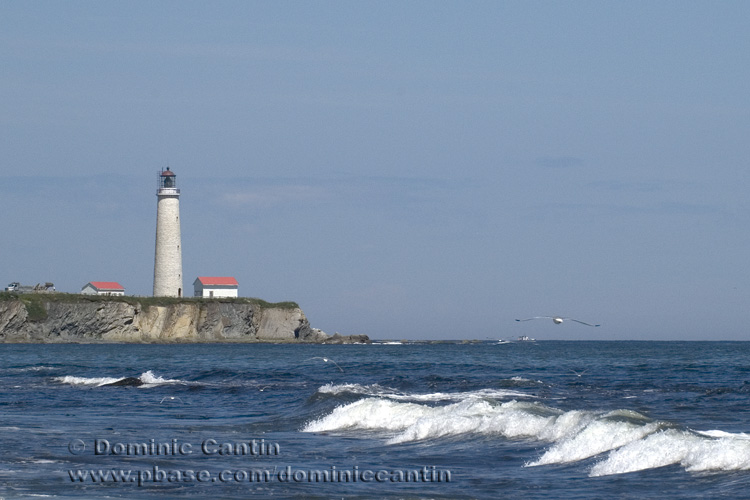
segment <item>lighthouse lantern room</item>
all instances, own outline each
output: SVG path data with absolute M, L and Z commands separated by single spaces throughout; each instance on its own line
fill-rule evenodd
M 176 189 L 176 175 L 167 166 L 166 170 L 162 170 L 158 175 L 158 190 L 167 189 Z M 177 190 L 178 195 L 180 190 Z

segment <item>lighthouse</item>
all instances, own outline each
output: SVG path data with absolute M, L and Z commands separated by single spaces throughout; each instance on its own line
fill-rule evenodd
M 157 215 L 153 296 L 181 297 L 183 292 L 180 221 L 179 212 L 179 203 L 180 191 L 176 186 L 176 175 L 168 168 L 158 173 L 157 204 Z

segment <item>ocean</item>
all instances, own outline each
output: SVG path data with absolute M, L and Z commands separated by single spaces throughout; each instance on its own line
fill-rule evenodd
M 395 499 L 470 498 L 575 499 L 750 498 L 750 342 L 624 342 L 540 341 L 499 344 L 495 342 L 338 345 L 207 344 L 191 345 L 52 345 L 0 344 L 0 499 L 234 498 L 391 498 Z

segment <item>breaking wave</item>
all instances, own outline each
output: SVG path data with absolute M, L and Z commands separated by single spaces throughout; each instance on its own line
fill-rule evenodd
M 115 385 L 124 385 L 137 386 L 147 388 L 165 384 L 187 383 L 185 381 L 174 379 L 166 379 L 154 374 L 150 369 L 137 377 L 86 377 L 70 376 L 55 377 L 54 380 L 63 384 L 67 384 L 77 386 L 86 386 L 97 387 Z
M 336 407 L 328 414 L 307 423 L 302 432 L 332 432 L 365 431 L 385 438 L 389 445 L 467 435 L 537 441 L 551 444 L 538 459 L 525 463 L 527 467 L 573 463 L 602 456 L 588 469 L 591 477 L 626 473 L 678 464 L 689 472 L 712 472 L 750 470 L 750 435 L 729 433 L 722 431 L 695 431 L 652 419 L 632 410 L 623 409 L 608 412 L 581 410 L 564 411 L 532 401 L 517 401 L 511 391 L 487 389 L 462 393 L 406 394 L 376 385 L 364 386 L 356 384 L 330 385 L 320 387 L 319 392 L 332 394 L 350 393 L 362 395 L 362 399 Z M 431 405 L 426 402 L 449 402 L 441 405 Z
M 716 431 L 724 436 L 716 438 L 707 433 L 699 433 L 687 430 L 668 429 L 631 442 L 624 446 L 610 453 L 606 459 L 594 465 L 590 472 L 591 477 L 631 472 L 671 465 L 679 465 L 689 472 L 722 472 L 745 470 L 750 470 L 750 441 L 745 434 L 733 434 Z
M 339 384 L 335 385 L 331 383 L 323 386 L 318 389 L 318 393 L 336 395 L 348 393 L 358 395 L 379 397 L 393 400 L 433 402 L 446 401 L 460 401 L 470 398 L 534 398 L 535 396 L 529 395 L 521 392 L 502 389 L 483 389 L 475 391 L 466 392 L 450 393 L 439 392 L 422 394 L 406 393 L 390 388 L 381 386 L 377 384 L 368 385 L 352 384 Z

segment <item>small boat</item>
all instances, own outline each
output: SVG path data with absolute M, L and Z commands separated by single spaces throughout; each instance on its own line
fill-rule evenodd
M 499 339 L 497 343 L 498 344 L 506 344 L 513 343 L 509 340 L 503 339 Z
M 518 339 L 519 342 L 534 342 L 535 340 L 536 339 L 523 335 L 525 336 L 519 336 Z

